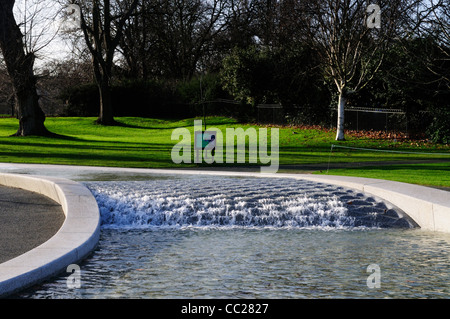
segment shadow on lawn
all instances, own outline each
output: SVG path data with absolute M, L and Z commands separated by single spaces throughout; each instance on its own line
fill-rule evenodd
M 121 120 L 115 120 L 115 126 L 127 128 L 157 130 L 164 130 L 180 128 L 194 128 L 194 120 L 202 120 L 202 129 L 204 129 L 205 123 L 204 119 L 198 118 L 193 118 L 191 119 L 164 119 L 164 122 L 160 123 L 160 124 L 165 126 L 149 126 L 133 124 L 126 123 Z M 230 127 L 234 127 L 239 124 L 234 121 L 234 120 L 226 118 L 227 119 L 215 119 L 217 118 L 210 119 L 206 118 L 206 127 L 229 125 Z M 146 124 L 151 124 L 150 122 Z
M 390 171 L 411 170 L 418 169 L 416 170 L 439 171 L 447 172 L 450 168 L 450 159 L 445 160 L 431 160 L 415 161 L 411 161 L 399 164 L 396 164 L 391 162 L 383 163 L 383 162 L 378 165 L 370 165 L 366 166 L 362 165 L 359 167 L 354 167 L 355 169 L 362 168 L 367 171 L 372 171 L 376 170 L 383 171 Z M 345 168 L 351 171 L 353 168 Z M 442 165 L 432 165 L 434 164 L 444 164 Z
M 128 152 L 133 151 L 138 152 L 147 151 L 145 152 L 152 151 L 156 152 L 167 151 L 170 156 L 170 152 L 173 146 L 172 144 L 152 143 L 134 143 L 113 141 L 109 142 L 93 140 L 86 140 L 75 138 L 62 138 L 63 141 L 67 140 L 78 143 L 47 143 L 48 139 L 45 143 L 39 143 L 37 140 L 32 143 L 25 140 L 25 143 L 21 143 L 16 140 L 11 140 L 5 139 L 1 140 L 0 144 L 18 148 L 13 149 L 9 149 L 6 151 L 0 152 L 6 155 L 18 152 L 22 155 L 35 152 L 32 148 L 35 147 L 50 155 L 54 155 L 54 151 L 60 149 L 60 150 L 69 149 L 85 151 L 94 150 L 101 150 L 113 152 L 123 151 Z M 20 147 L 31 147 L 28 149 L 20 149 Z

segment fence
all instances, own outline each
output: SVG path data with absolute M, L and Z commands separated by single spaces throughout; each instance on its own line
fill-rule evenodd
M 278 104 L 260 104 L 256 106 L 257 110 L 257 119 L 258 123 L 265 124 L 285 124 L 286 122 L 285 113 L 282 105 Z
M 408 121 L 406 116 L 406 112 L 400 109 L 371 108 L 353 107 L 349 107 L 345 109 L 345 125 L 347 129 L 356 130 L 362 130 L 391 131 L 408 132 Z

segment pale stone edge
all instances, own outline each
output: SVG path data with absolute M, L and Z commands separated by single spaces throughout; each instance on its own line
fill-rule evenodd
M 76 263 L 82 260 L 94 250 L 99 240 L 100 232 L 100 214 L 96 200 L 88 189 L 79 183 L 65 179 L 50 177 L 0 173 L 0 184 L 5 186 L 19 188 L 38 193 L 48 197 L 61 205 L 65 216 L 64 224 L 53 237 L 39 246 L 15 258 L 0 264 L 0 297 L 7 296 L 32 285 L 36 284 L 65 270 L 68 265 Z

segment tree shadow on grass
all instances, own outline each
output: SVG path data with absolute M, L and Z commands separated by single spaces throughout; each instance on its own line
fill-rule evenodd
M 48 137 L 54 139 L 70 141 L 81 141 L 84 139 L 79 139 L 81 138 L 65 135 L 64 135 L 56 133 L 50 133 L 52 134 L 46 137 Z
M 187 124 L 182 124 L 181 121 L 183 120 L 175 119 L 164 119 L 166 127 L 154 127 L 141 125 L 131 124 L 125 123 L 121 121 L 115 120 L 113 125 L 110 126 L 113 126 L 120 127 L 137 129 L 150 130 L 163 130 L 179 128 L 184 127 L 193 127 L 194 123 L 194 122 Z M 172 126 L 168 126 L 166 125 L 170 123 L 171 125 L 176 122 L 180 122 L 180 125 Z
M 51 153 L 55 150 L 84 150 L 88 151 L 101 150 L 106 152 L 110 151 L 114 152 L 115 151 L 134 151 L 139 152 L 143 151 L 162 152 L 166 151 L 170 153 L 173 145 L 160 143 L 140 143 L 138 142 L 132 143 L 111 141 L 106 143 L 101 141 L 91 140 L 86 140 L 75 138 L 71 139 L 70 136 L 68 139 L 62 138 L 62 140 L 75 141 L 78 143 L 40 143 L 37 141 L 29 142 L 25 140 L 28 143 L 20 143 L 16 140 L 0 140 L 0 143 L 5 146 L 12 146 L 9 149 L 4 151 L 0 150 L 0 153 L 8 154 L 9 153 L 13 153 L 15 149 L 13 147 L 27 146 L 27 149 L 20 149 L 21 153 L 24 155 L 29 152 L 33 152 L 33 148 L 38 148 L 41 150 L 46 150 Z
M 25 138 L 49 138 L 57 140 L 59 139 L 59 140 L 78 141 L 82 141 L 82 139 L 76 137 L 65 135 L 60 134 L 51 132 L 46 133 L 48 134 L 40 135 L 32 135 L 22 136 L 14 134 L 6 136 L 5 137 Z

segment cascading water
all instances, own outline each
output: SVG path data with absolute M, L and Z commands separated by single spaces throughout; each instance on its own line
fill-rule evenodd
M 191 178 L 189 179 L 173 179 L 125 182 L 89 182 L 85 183 L 97 199 L 104 228 L 150 228 L 217 227 L 258 227 L 335 228 L 374 227 L 378 228 L 393 227 L 413 227 L 412 221 L 399 210 L 364 194 L 340 187 L 290 179 L 228 178 Z

